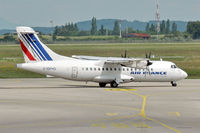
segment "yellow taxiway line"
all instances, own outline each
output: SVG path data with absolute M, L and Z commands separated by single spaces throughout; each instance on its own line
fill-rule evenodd
M 134 92 L 128 91 L 127 92 L 132 94 L 143 98 L 142 109 L 141 107 L 140 115 L 144 118 L 153 122 L 161 125 L 166 128 L 167 128 L 177 133 L 182 133 L 182 132 L 165 124 L 159 121 L 146 116 L 145 110 L 146 106 L 147 96 L 142 95 Z M 180 113 L 176 112 L 176 114 L 180 116 Z
M 146 108 L 147 97 L 152 95 L 142 95 L 138 93 L 132 91 L 137 91 L 137 89 L 106 89 L 106 91 L 124 91 L 137 96 L 141 97 L 143 99 L 142 106 L 142 107 L 139 114 L 137 115 L 143 117 L 144 119 L 149 120 L 153 122 L 161 125 L 166 128 L 171 130 L 177 133 L 182 133 L 182 132 L 172 127 L 168 126 L 168 125 L 161 122 L 155 119 L 153 119 L 147 116 L 145 112 Z M 176 112 L 176 115 L 180 117 L 180 113 L 178 112 Z M 144 127 L 150 128 L 151 128 L 150 126 L 146 126 Z M 133 126 L 136 126 L 136 124 L 133 124 Z M 124 126 L 120 125 L 123 127 L 126 127 Z M 144 124 L 142 125 L 144 126 Z

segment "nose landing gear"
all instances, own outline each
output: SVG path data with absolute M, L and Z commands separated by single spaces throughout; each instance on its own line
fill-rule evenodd
M 177 86 L 177 83 L 173 81 L 171 81 L 172 86 L 175 87 Z

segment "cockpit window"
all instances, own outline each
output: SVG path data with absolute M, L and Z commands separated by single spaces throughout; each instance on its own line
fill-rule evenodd
M 175 65 L 171 65 L 171 69 L 172 67 L 174 69 L 178 67 Z

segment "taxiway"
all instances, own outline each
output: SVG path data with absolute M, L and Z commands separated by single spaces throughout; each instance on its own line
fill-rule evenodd
M 178 83 L 178 87 L 173 87 L 168 83 L 132 83 L 120 85 L 116 90 L 109 87 L 103 88 L 99 88 L 97 83 L 91 83 L 77 82 L 60 79 L 49 78 L 47 79 L 0 79 L 0 133 L 9 133 L 13 132 L 18 133 L 56 133 L 116 133 L 141 133 L 199 133 L 200 127 L 200 80 L 184 80 Z

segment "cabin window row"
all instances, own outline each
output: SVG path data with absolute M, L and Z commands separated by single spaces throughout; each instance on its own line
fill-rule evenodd
M 83 71 L 122 71 L 120 70 L 125 71 L 135 71 L 135 69 L 133 68 L 89 68 L 85 67 L 87 68 L 82 68 Z M 141 71 L 141 69 L 137 69 L 137 71 Z M 144 70 L 143 69 L 143 71 L 144 71 Z

